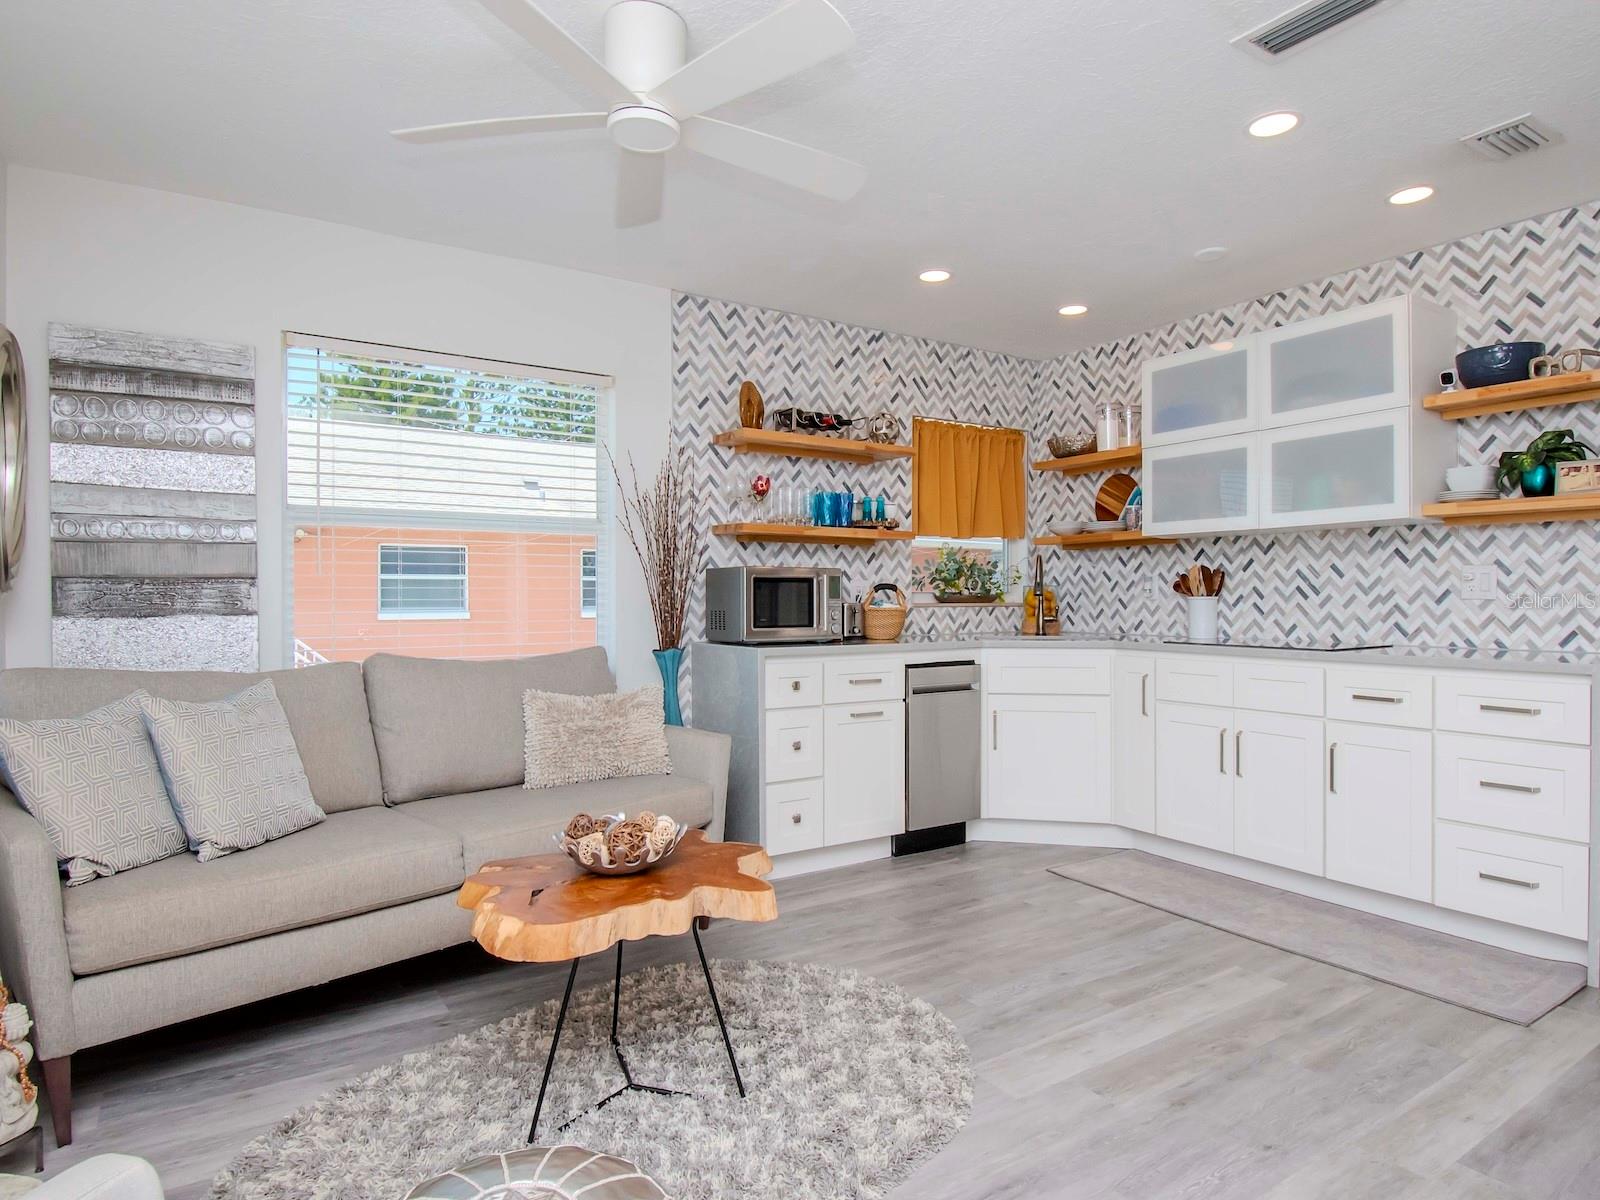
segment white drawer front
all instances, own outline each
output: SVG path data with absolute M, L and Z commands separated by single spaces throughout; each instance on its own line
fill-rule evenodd
M 1322 668 L 1291 663 L 1262 660 L 1236 660 L 1233 666 L 1234 704 L 1236 708 L 1303 716 L 1322 716 L 1324 711 L 1324 673 Z
M 766 821 L 766 850 L 773 855 L 818 848 L 825 844 L 823 821 L 823 781 L 814 779 L 772 784 L 765 789 Z
M 1073 651 L 1042 647 L 1037 650 L 995 650 L 986 652 L 983 661 L 985 691 L 993 694 L 1110 695 L 1111 655 L 1109 651 Z
M 824 668 L 823 694 L 825 704 L 835 704 L 882 700 L 901 700 L 904 695 L 905 665 L 899 658 L 859 658 L 851 656 L 839 661 L 827 661 Z
M 822 776 L 823 767 L 823 717 L 821 708 L 805 709 L 780 709 L 769 712 L 766 716 L 764 751 L 765 779 L 769 782 Z
M 1436 727 L 1460 732 L 1588 745 L 1590 740 L 1590 683 L 1571 679 L 1461 672 L 1441 672 L 1436 678 Z
M 1234 663 L 1196 655 L 1179 658 L 1158 659 L 1156 677 L 1156 695 L 1159 700 L 1173 702 L 1214 706 L 1232 706 L 1234 702 L 1233 679 Z
M 1590 754 L 1588 749 L 1441 733 L 1435 736 L 1438 817 L 1517 832 L 1588 843 L 1590 836 Z
M 1327 676 L 1327 715 L 1330 719 L 1423 729 L 1432 728 L 1434 712 L 1432 675 L 1422 671 L 1393 670 L 1363 666 L 1329 668 Z
M 820 660 L 780 659 L 765 664 L 764 703 L 768 709 L 814 706 L 823 702 L 823 664 Z
M 1436 869 L 1435 900 L 1440 906 L 1578 939 L 1588 936 L 1588 847 L 1438 821 L 1436 828 Z

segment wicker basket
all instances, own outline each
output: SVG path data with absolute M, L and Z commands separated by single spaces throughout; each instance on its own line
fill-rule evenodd
M 896 584 L 880 584 L 873 588 L 867 604 L 862 608 L 862 631 L 865 638 L 871 641 L 895 641 L 901 636 L 908 614 L 908 603 L 906 595 Z M 870 603 L 871 597 L 881 591 L 891 593 L 897 598 L 897 605 L 874 606 Z

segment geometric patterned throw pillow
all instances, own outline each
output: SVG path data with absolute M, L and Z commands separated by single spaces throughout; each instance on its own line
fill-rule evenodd
M 292 833 L 324 820 L 325 813 L 315 804 L 288 722 L 270 679 L 220 702 L 200 703 L 173 701 L 142 695 L 138 700 L 176 812 L 190 844 L 203 862 Z
M 170 803 L 138 704 L 140 692 L 79 717 L 30 721 L 0 719 L 0 774 L 17 799 L 46 830 L 71 886 L 165 858 L 185 850 L 186 840 Z

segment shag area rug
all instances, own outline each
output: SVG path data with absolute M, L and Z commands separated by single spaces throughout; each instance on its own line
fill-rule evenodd
M 973 1088 L 969 1051 L 952 1023 L 929 1004 L 868 976 L 806 964 L 717 960 L 711 967 L 749 1096 L 738 1096 L 698 963 L 653 967 L 623 977 L 620 1037 L 635 1081 L 693 1093 L 671 1097 L 631 1091 L 559 1132 L 557 1127 L 624 1083 L 609 1045 L 611 981 L 575 993 L 559 1046 L 538 1134 L 541 1143 L 569 1142 L 633 1160 L 678 1200 L 871 1200 L 881 1196 L 954 1136 L 968 1118 Z M 394 1200 L 414 1184 L 480 1155 L 523 1146 L 560 1000 L 556 999 L 416 1053 L 345 1083 L 251 1143 L 212 1186 L 216 1200 Z

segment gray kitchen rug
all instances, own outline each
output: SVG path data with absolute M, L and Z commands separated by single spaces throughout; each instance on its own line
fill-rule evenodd
M 1273 947 L 1518 1025 L 1532 1024 L 1585 986 L 1586 972 L 1582 965 L 1528 956 L 1137 851 L 1121 851 L 1049 868 L 1050 873 Z

